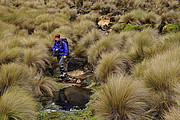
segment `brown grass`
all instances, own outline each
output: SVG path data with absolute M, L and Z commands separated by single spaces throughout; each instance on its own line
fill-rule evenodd
M 171 108 L 169 112 L 166 112 L 164 116 L 165 120 L 178 120 L 180 115 L 180 108 L 176 107 L 178 108 L 174 107 L 172 108 Z
M 142 84 L 137 81 L 134 81 L 133 78 L 125 76 L 112 76 L 108 81 L 108 83 L 102 86 L 100 91 L 98 93 L 98 98 L 96 102 L 95 107 L 97 111 L 99 116 L 103 119 L 108 120 L 115 120 L 124 119 L 122 120 L 129 119 L 142 119 L 143 115 L 144 116 L 145 116 L 146 108 L 147 107 L 145 102 L 142 100 L 146 98 L 147 93 L 147 89 L 145 89 L 142 85 Z M 146 117 L 143 118 L 144 119 L 146 119 Z
M 36 47 L 38 48 L 30 49 L 24 49 L 23 54 L 24 54 L 22 58 L 22 62 L 30 67 L 32 67 L 36 69 L 38 71 L 36 72 L 44 73 L 42 72 L 46 69 L 47 65 L 50 65 L 49 56 L 47 53 L 47 50 L 45 46 L 39 46 Z M 42 47 L 42 51 L 41 48 L 41 47 Z
M 24 120 L 36 120 L 36 104 L 34 99 L 22 89 L 18 87 L 11 87 L 1 96 L 0 101 L 0 119 L 3 120 L 17 119 Z
M 52 80 L 52 79 L 40 77 L 39 77 L 35 78 L 35 79 L 33 83 L 34 90 L 33 91 L 35 95 L 35 96 L 39 97 L 37 96 L 42 96 L 48 94 L 46 95 L 53 96 L 53 90 L 54 92 L 57 88 L 57 83 Z
M 20 64 L 11 63 L 9 64 L 4 64 L 1 66 L 0 73 L 0 90 L 2 91 L 6 91 L 10 86 L 15 85 L 21 85 L 21 83 L 25 82 L 31 78 L 32 76 L 32 72 L 26 65 Z
M 95 74 L 98 79 L 99 80 L 103 82 L 106 82 L 108 77 L 114 74 L 121 73 L 121 74 L 125 74 L 127 66 L 126 65 L 124 62 L 125 62 L 125 58 L 123 58 L 123 54 L 117 51 L 112 51 L 114 52 L 106 53 L 101 55 L 101 59 L 99 61 L 97 66 L 95 70 Z

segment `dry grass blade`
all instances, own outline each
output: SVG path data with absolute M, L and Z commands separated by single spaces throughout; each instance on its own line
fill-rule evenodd
M 170 109 L 168 113 L 167 111 L 164 116 L 164 119 L 167 120 L 178 120 L 180 115 L 180 108 L 179 107 L 175 108 L 177 107 L 174 107 Z

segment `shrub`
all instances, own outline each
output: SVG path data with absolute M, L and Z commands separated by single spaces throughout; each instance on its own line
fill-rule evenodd
M 11 64 L 4 64 L 1 66 L 0 73 L 0 90 L 3 92 L 7 90 L 8 88 L 9 87 L 13 85 L 21 85 L 22 83 L 27 81 L 33 74 L 31 70 L 25 65 L 21 64 L 9 63 Z
M 114 76 L 109 79 L 107 84 L 103 85 L 100 92 L 98 92 L 98 98 L 96 102 L 95 107 L 97 111 L 99 116 L 103 119 L 108 120 L 116 120 L 123 119 L 121 120 L 132 119 L 139 119 L 145 116 L 146 108 L 147 107 L 145 102 L 144 101 L 147 95 L 147 91 L 140 82 L 133 80 L 133 78 L 132 77 L 124 76 Z M 146 119 L 146 117 L 143 118 L 144 119 Z
M 22 89 L 18 87 L 10 87 L 0 98 L 0 119 L 3 120 L 17 119 L 18 120 L 36 120 L 36 104 L 33 98 Z
M 24 54 L 22 58 L 22 62 L 30 67 L 32 67 L 36 69 L 38 71 L 36 72 L 44 73 L 42 72 L 46 69 L 47 65 L 50 65 L 49 56 L 46 51 L 47 51 L 46 47 L 45 46 L 38 46 L 38 48 L 28 49 L 24 49 L 23 54 Z M 42 47 L 42 49 L 40 48 Z

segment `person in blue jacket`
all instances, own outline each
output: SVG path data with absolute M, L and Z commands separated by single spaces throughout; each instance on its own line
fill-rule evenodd
M 60 77 L 65 77 L 67 75 L 66 70 L 65 63 L 64 63 L 66 58 L 67 58 L 68 53 L 69 55 L 68 45 L 67 43 L 63 41 L 64 40 L 60 38 L 60 34 L 56 34 L 55 37 L 54 42 L 54 46 L 52 48 L 53 52 L 53 56 L 57 57 L 58 63 L 59 63 L 60 73 L 61 73 Z

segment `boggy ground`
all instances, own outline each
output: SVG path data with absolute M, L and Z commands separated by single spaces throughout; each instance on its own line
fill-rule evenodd
M 176 120 L 179 116 L 179 93 L 180 64 L 179 51 L 180 27 L 179 0 L 80 0 L 40 0 L 36 1 L 32 0 L 2 0 L 0 3 L 0 94 L 0 119 L 5 120 L 13 119 L 30 120 L 34 120 L 38 119 L 45 120 L 51 119 L 84 120 L 92 119 L 113 120 Z M 81 87 L 92 88 L 95 94 L 91 95 L 90 99 L 85 110 L 68 112 L 64 111 L 59 111 L 50 113 L 39 111 L 42 106 L 39 101 L 53 97 L 53 92 L 61 89 L 69 83 L 78 83 Z M 69 44 L 70 54 L 69 73 L 77 79 L 67 80 L 61 80 L 56 77 L 56 72 L 53 78 L 53 72 L 58 70 L 56 58 L 51 56 L 52 52 L 51 48 L 53 44 L 54 34 L 60 33 L 62 37 L 67 37 Z M 92 76 L 86 75 L 93 72 Z M 73 70 L 72 67 L 76 67 L 76 71 Z M 79 92 L 79 87 L 75 89 Z

